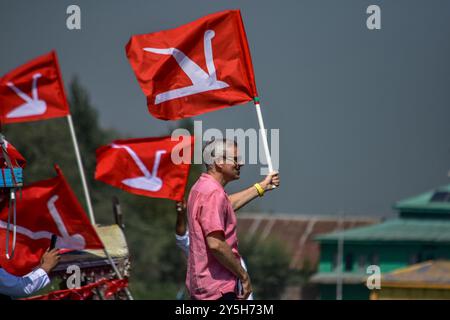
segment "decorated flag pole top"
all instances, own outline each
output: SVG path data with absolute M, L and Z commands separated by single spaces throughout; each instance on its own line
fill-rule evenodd
M 5 240 L 5 255 L 8 260 L 12 259 L 15 252 L 17 231 L 16 222 L 16 192 L 23 186 L 22 173 L 22 168 L 25 164 L 26 160 L 4 139 L 4 135 L 0 133 L 0 157 L 1 161 L 0 166 L 1 170 L 0 177 L 1 175 L 0 186 L 3 194 L 9 194 L 9 201 Z M 11 215 L 12 217 L 12 231 L 13 235 L 12 238 L 11 253 L 9 242 L 10 242 L 11 222 Z M 8 149 L 15 153 L 15 157 L 9 155 Z M 22 164 L 18 164 L 20 160 Z

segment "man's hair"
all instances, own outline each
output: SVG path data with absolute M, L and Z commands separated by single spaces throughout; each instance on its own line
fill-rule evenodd
M 224 139 L 220 139 L 216 140 L 213 138 L 212 140 L 206 143 L 203 149 L 203 163 L 205 164 L 207 171 L 213 168 L 214 164 L 218 159 L 222 159 L 227 156 L 227 150 L 233 147 L 237 147 L 237 142 L 232 140 Z

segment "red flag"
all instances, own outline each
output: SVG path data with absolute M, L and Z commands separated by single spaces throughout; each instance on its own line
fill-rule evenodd
M 239 10 L 230 10 L 209 15 L 177 28 L 148 34 L 132 36 L 126 47 L 127 56 L 144 93 L 147 97 L 147 102 L 150 113 L 159 119 L 172 120 L 193 116 L 218 109 L 248 102 L 252 100 L 257 94 L 251 58 L 243 23 Z
M 109 298 L 119 291 L 127 287 L 128 287 L 128 279 L 116 279 L 112 280 L 107 280 L 105 283 L 106 287 L 104 295 L 107 300 Z
M 63 83 L 55 51 L 53 51 L 29 62 L 4 75 L 0 80 L 0 114 L 2 123 L 10 123 L 32 121 L 66 116 L 70 113 L 64 90 Z
M 68 249 L 101 249 L 103 246 L 97 234 L 60 170 L 56 167 L 57 177 L 31 184 L 22 190 L 22 198 L 18 194 L 17 205 L 17 241 L 14 257 L 8 261 L 5 256 L 6 224 L 8 212 L 6 201 L 1 202 L 2 208 L 0 212 L 0 265 L 9 272 L 16 275 L 23 275 L 29 272 L 38 265 L 43 254 L 49 247 L 52 233 L 57 235 L 56 247 Z
M 172 141 L 170 137 L 146 138 L 123 140 L 116 140 L 112 144 L 100 147 L 96 152 L 97 160 L 97 165 L 95 175 L 95 179 L 135 194 L 151 197 L 172 199 L 180 202 L 183 198 L 189 173 L 190 163 L 193 151 L 193 137 L 182 136 L 180 141 Z M 172 155 L 184 157 L 184 161 L 176 162 L 172 161 Z
M 60 290 L 54 291 L 50 293 L 43 295 L 36 296 L 25 298 L 19 300 L 85 300 L 90 299 L 94 294 L 94 288 L 101 292 L 103 292 L 103 296 L 108 299 L 121 290 L 128 287 L 128 279 L 108 279 L 104 278 L 102 279 L 79 288 Z
M 8 155 L 10 158 L 13 165 L 13 166 L 17 165 L 20 167 L 24 168 L 26 165 L 26 161 L 25 159 L 15 147 L 5 139 L 4 140 L 4 141 Z M 1 167 L 6 167 L 5 162 L 4 164 L 5 159 L 3 159 L 3 155 L 4 154 L 0 153 L 0 158 L 1 158 L 3 162 L 0 166 Z

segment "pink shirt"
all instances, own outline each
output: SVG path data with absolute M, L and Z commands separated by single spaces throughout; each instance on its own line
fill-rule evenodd
M 221 184 L 208 174 L 203 173 L 199 179 L 194 185 L 191 190 L 187 204 L 190 245 L 187 270 L 186 285 L 192 298 L 200 300 L 206 299 L 211 300 L 220 298 L 224 293 L 231 292 L 235 292 L 237 278 L 215 258 L 208 248 L 206 241 L 206 236 L 214 231 L 223 231 L 225 240 L 232 250 L 238 260 L 241 258 L 238 252 L 238 243 L 236 231 L 236 216 L 227 195 L 224 190 Z

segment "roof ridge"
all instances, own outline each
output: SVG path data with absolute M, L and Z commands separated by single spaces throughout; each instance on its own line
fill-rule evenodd
M 292 220 L 309 220 L 314 219 L 318 221 L 336 221 L 340 220 L 349 221 L 362 221 L 375 222 L 379 221 L 383 218 L 381 217 L 355 216 L 347 215 L 343 217 L 339 215 L 335 215 L 311 214 L 300 214 L 278 213 L 274 214 L 262 213 L 242 212 L 244 213 L 237 214 L 238 218 L 244 218 L 267 219 Z

